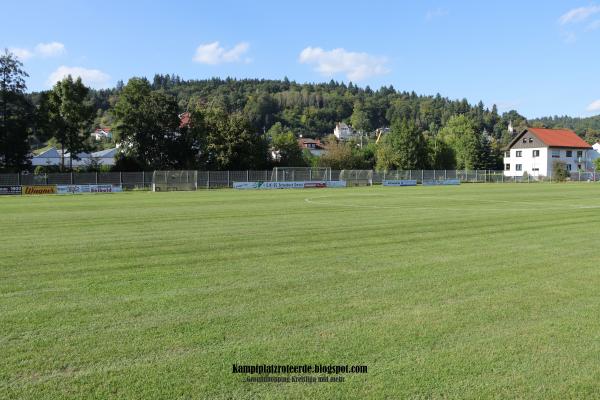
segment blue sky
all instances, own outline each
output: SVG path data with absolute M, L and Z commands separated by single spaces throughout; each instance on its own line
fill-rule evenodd
M 600 113 L 600 3 L 585 1 L 426 1 L 416 2 L 371 0 L 367 2 L 308 0 L 296 2 L 270 1 L 111 1 L 22 1 L 3 3 L 4 14 L 0 28 L 0 45 L 20 55 L 30 76 L 28 84 L 30 90 L 48 89 L 53 81 L 68 73 L 79 75 L 92 87 L 106 87 L 134 76 L 152 76 L 156 73 L 176 73 L 186 79 L 234 76 L 240 78 L 287 78 L 301 82 L 317 82 L 332 79 L 354 82 L 374 88 L 391 84 L 397 89 L 467 99 L 472 102 L 483 100 L 488 107 L 496 102 L 501 112 L 514 108 L 529 118 L 548 115 L 590 116 Z

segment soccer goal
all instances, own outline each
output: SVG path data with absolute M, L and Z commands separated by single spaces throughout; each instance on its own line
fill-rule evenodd
M 278 182 L 301 181 L 331 181 L 331 168 L 327 167 L 275 167 L 272 172 L 271 181 Z
M 373 183 L 373 170 L 343 170 L 340 172 L 339 179 L 341 181 L 345 181 L 347 186 L 371 186 Z
M 186 191 L 197 190 L 197 171 L 154 171 L 152 185 L 154 192 L 167 191 Z

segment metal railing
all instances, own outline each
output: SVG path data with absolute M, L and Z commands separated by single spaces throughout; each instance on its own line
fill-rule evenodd
M 8 185 L 103 184 L 121 184 L 124 189 L 151 189 L 153 172 L 148 171 L 138 172 L 83 172 L 61 173 L 29 174 L 10 173 L 0 174 L 0 186 Z M 513 177 L 504 175 L 504 171 L 482 170 L 405 170 L 380 172 L 373 171 L 372 178 L 373 184 L 381 184 L 383 180 L 398 179 L 408 179 L 415 180 L 419 183 L 429 180 L 457 179 L 464 183 L 530 183 L 551 181 L 550 177 L 537 177 L 533 176 Z M 197 182 L 199 189 L 227 188 L 232 186 L 234 182 L 272 181 L 272 170 L 245 170 L 243 171 L 198 171 Z M 592 172 L 571 172 L 570 181 L 600 181 L 600 173 Z M 341 170 L 332 170 L 330 180 L 339 180 Z

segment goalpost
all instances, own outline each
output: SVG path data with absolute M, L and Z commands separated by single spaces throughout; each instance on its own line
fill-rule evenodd
M 343 170 L 340 172 L 339 181 L 346 181 L 347 186 L 372 186 L 373 182 L 373 170 Z
M 331 181 L 331 168 L 327 167 L 275 167 L 272 172 L 271 181 L 276 182 L 305 181 Z
M 193 170 L 187 171 L 154 171 L 153 174 L 152 187 L 154 192 L 167 191 L 190 191 L 197 190 L 197 171 Z

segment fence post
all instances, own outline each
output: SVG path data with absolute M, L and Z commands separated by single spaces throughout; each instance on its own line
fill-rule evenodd
M 70 172 L 70 184 L 73 185 L 74 183 L 74 177 L 73 172 Z
M 475 182 L 478 182 L 478 171 L 476 168 L 475 173 Z
M 249 170 L 247 170 L 246 177 L 246 182 L 249 182 Z
M 444 179 L 447 180 L 447 170 L 444 170 Z
M 119 175 L 119 181 L 122 186 L 123 181 L 122 178 L 122 173 L 120 170 Z
M 424 178 L 424 170 L 421 170 L 421 184 L 423 182 Z
M 207 171 L 207 189 L 210 189 L 210 171 L 211 170 Z
M 412 170 L 409 170 L 409 180 L 412 180 Z
M 262 181 L 267 181 L 267 170 L 264 170 L 264 180 Z M 276 175 L 279 175 L 277 173 L 276 173 Z M 277 176 L 276 177 L 276 181 L 277 180 Z
M 43 174 L 45 175 L 45 184 L 48 185 L 48 174 L 47 173 Z
M 98 184 L 98 173 L 96 170 L 95 175 L 95 184 Z
M 230 187 L 230 172 L 228 169 L 227 174 L 227 186 Z
M 19 187 L 21 184 L 21 173 L 17 173 L 17 183 Z
M 142 187 L 146 188 L 145 187 L 145 171 L 142 171 Z

